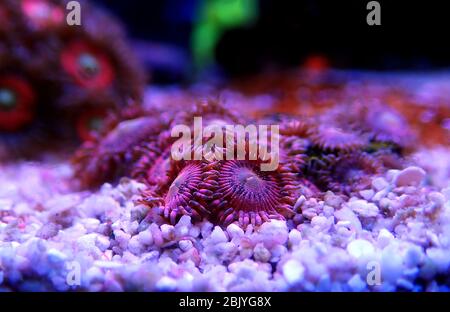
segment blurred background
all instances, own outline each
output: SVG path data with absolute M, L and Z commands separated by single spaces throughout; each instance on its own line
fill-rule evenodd
M 400 0 L 392 1 L 380 0 L 382 26 L 368 26 L 366 22 L 368 0 L 325 1 L 321 0 L 277 1 L 273 0 L 167 0 L 163 1 L 119 0 L 94 0 L 100 5 L 107 8 L 123 21 L 134 42 L 136 49 L 148 68 L 152 68 L 152 81 L 158 83 L 174 83 L 191 80 L 201 72 L 214 70 L 231 77 L 254 74 L 269 70 L 302 66 L 362 69 L 386 71 L 405 70 L 434 70 L 450 67 L 448 32 L 450 28 L 450 17 L 444 1 L 430 0 L 426 4 Z

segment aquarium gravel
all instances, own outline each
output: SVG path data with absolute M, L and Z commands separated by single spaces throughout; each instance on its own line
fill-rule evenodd
M 184 215 L 174 227 L 158 219 L 158 211 L 153 211 L 155 223 L 137 222 L 148 212 L 146 206 L 133 204 L 143 185 L 124 177 L 117 185 L 105 184 L 96 192 L 73 192 L 69 186 L 73 169 L 63 161 L 47 161 L 40 163 L 19 163 L 0 166 L 0 290 L 43 291 L 333 291 L 449 291 L 450 240 L 450 148 L 441 147 L 419 151 L 412 155 L 408 166 L 402 170 L 390 170 L 385 174 L 372 177 L 372 185 L 347 201 L 329 191 L 323 200 L 299 198 L 295 206 L 301 220 L 280 221 L 274 220 L 259 227 L 248 226 L 245 231 L 235 224 L 222 228 L 207 222 L 192 224 L 190 217 Z

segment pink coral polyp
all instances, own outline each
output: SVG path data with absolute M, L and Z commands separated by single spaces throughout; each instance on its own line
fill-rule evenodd
M 29 19 L 37 29 L 44 29 L 50 27 L 59 25 L 63 23 L 64 19 L 64 15 L 63 6 L 60 7 L 45 0 L 22 0 L 22 11 Z

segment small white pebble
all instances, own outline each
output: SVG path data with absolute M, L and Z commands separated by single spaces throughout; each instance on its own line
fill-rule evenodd
M 244 232 L 237 224 L 233 223 L 229 225 L 228 225 L 226 230 L 231 239 L 239 238 L 243 236 L 244 234 Z
M 392 203 L 390 199 L 386 198 L 382 198 L 379 202 L 379 206 L 383 209 L 387 209 L 390 210 L 392 206 Z
M 157 224 L 154 223 L 150 225 L 149 229 L 152 235 L 153 241 L 156 246 L 160 247 L 164 242 L 164 240 L 160 229 Z
M 128 242 L 131 237 L 131 235 L 127 233 L 126 233 L 122 230 L 115 230 L 114 233 L 115 239 L 118 243 L 122 249 L 126 249 L 128 244 Z
M 176 226 L 186 226 L 190 227 L 192 225 L 191 222 L 191 217 L 186 215 L 183 215 L 178 222 Z
M 56 264 L 63 262 L 67 257 L 64 253 L 56 249 L 52 248 L 47 251 L 47 255 L 50 262 Z
M 192 248 L 193 246 L 193 245 L 192 241 L 188 240 L 182 240 L 179 242 L 179 246 L 182 251 L 186 251 Z
M 132 234 L 136 234 L 138 232 L 139 224 L 137 221 L 133 221 L 129 226 L 127 230 L 127 233 Z
M 419 186 L 423 181 L 426 175 L 425 171 L 421 168 L 414 166 L 412 166 L 405 169 L 398 173 L 394 180 L 395 185 L 398 186 Z
M 143 231 L 138 234 L 139 240 L 141 244 L 146 245 L 148 246 L 153 244 L 153 237 L 151 231 L 148 229 Z
M 398 250 L 396 246 L 390 245 L 384 249 L 381 254 L 381 266 L 380 266 L 383 283 L 384 281 L 393 283 L 395 284 L 397 280 L 402 274 L 403 270 L 404 270 L 403 259 Z
M 375 202 L 379 202 L 382 199 L 386 197 L 389 192 L 387 191 L 389 190 L 383 189 L 376 193 L 375 194 L 372 198 L 371 201 Z
M 174 226 L 168 224 L 164 224 L 160 226 L 161 230 L 162 236 L 165 240 L 169 241 L 173 240 L 175 237 L 175 231 Z
M 375 190 L 378 191 L 379 191 L 388 187 L 389 185 L 387 181 L 382 177 L 377 177 L 372 181 L 372 185 Z
M 336 209 L 339 209 L 344 201 L 342 197 L 339 196 L 330 191 L 327 191 L 324 198 L 325 198 L 325 204 L 331 206 Z
M 356 239 L 348 244 L 347 249 L 348 253 L 353 257 L 355 258 L 359 258 L 367 256 L 373 254 L 375 250 L 373 246 L 369 241 L 361 239 Z
M 320 231 L 326 232 L 331 227 L 331 223 L 326 217 L 322 216 L 316 216 L 311 220 L 311 224 L 312 226 Z
M 414 288 L 414 284 L 410 281 L 406 279 L 402 278 L 399 278 L 397 281 L 397 286 L 398 286 L 407 290 L 412 290 Z
M 192 226 L 189 231 L 188 235 L 194 238 L 197 238 L 200 234 L 200 228 L 197 226 Z
M 377 216 L 379 211 L 378 207 L 375 204 L 371 203 L 366 202 L 368 201 L 362 200 L 355 200 L 348 203 L 348 204 L 350 208 L 351 209 L 360 216 L 365 217 L 375 217 Z
M 301 207 L 306 200 L 305 196 L 303 195 L 301 195 L 297 200 L 293 207 L 294 211 L 299 212 Z
M 212 230 L 214 226 L 211 222 L 205 221 L 207 222 L 203 222 L 203 224 L 201 226 L 201 234 L 203 238 L 207 238 L 211 233 Z
M 302 281 L 304 277 L 304 273 L 305 269 L 301 263 L 294 259 L 290 259 L 285 263 L 284 264 L 282 268 L 283 275 L 286 281 L 291 285 L 297 284 L 298 283 Z
M 271 258 L 271 254 L 269 250 L 266 249 L 262 243 L 260 243 L 256 245 L 254 249 L 254 257 L 256 261 L 264 262 L 268 262 Z
M 433 202 L 436 206 L 436 208 L 440 208 L 444 205 L 445 201 L 445 197 L 442 193 L 436 192 L 432 192 L 427 196 L 429 200 Z
M 359 232 L 362 228 L 361 222 L 360 221 L 353 211 L 347 207 L 343 207 L 342 209 L 335 211 L 334 215 L 338 221 L 348 221 L 349 223 L 349 227 Z
M 323 215 L 327 217 L 333 216 L 335 210 L 332 206 L 326 205 L 324 205 L 323 208 Z
M 371 200 L 375 193 L 374 190 L 370 189 L 366 190 L 363 190 L 359 192 L 363 199 L 367 200 L 367 201 Z
M 188 235 L 190 230 L 192 226 L 191 222 L 191 218 L 188 216 L 182 216 L 178 223 L 176 224 L 175 229 L 175 233 L 176 237 L 180 238 Z
M 95 261 L 93 265 L 99 268 L 110 269 L 117 269 L 122 268 L 124 264 L 119 262 L 109 261 Z
M 289 243 L 292 249 L 293 247 L 294 246 L 299 245 L 302 239 L 302 235 L 301 234 L 297 229 L 294 229 L 289 232 Z
M 436 268 L 439 272 L 448 272 L 450 264 L 450 251 L 448 250 L 440 249 L 435 247 L 431 247 L 426 250 L 426 254 L 432 261 Z
M 367 282 L 363 280 L 359 274 L 356 274 L 352 276 L 352 277 L 348 282 L 348 284 L 352 291 L 359 292 L 360 292 L 366 289 L 367 285 Z
M 272 262 L 277 262 L 288 252 L 287 248 L 283 245 L 277 245 L 270 249 L 272 256 L 270 260 Z
M 423 260 L 424 256 L 424 252 L 423 252 L 421 247 L 417 246 L 411 246 L 406 252 L 404 261 L 406 265 L 410 268 L 416 268 Z
M 391 232 L 386 229 L 381 229 L 378 235 L 377 242 L 379 247 L 382 248 L 386 247 L 388 245 L 394 240 L 394 236 Z
M 287 225 L 285 221 L 277 220 L 272 220 L 269 222 L 267 222 L 262 225 L 259 230 L 259 241 L 262 241 L 267 248 L 271 248 L 276 245 L 283 245 L 287 242 L 288 238 L 288 230 Z
M 450 187 L 445 187 L 447 188 L 442 189 L 442 193 L 445 197 L 448 202 L 450 199 Z
M 132 252 L 133 254 L 137 255 L 141 253 L 142 251 L 142 246 L 140 242 L 139 241 L 139 237 L 136 235 L 132 237 L 131 238 L 128 243 L 128 250 Z
M 100 220 L 93 218 L 85 218 L 81 220 L 81 222 L 84 226 L 87 231 L 90 232 L 95 231 L 98 227 L 100 224 Z
M 91 234 L 84 235 L 78 238 L 77 241 L 78 246 L 82 249 L 89 250 L 93 250 L 91 249 L 97 246 L 95 246 L 96 238 L 99 235 L 95 233 L 91 233 Z
M 216 244 L 224 242 L 228 242 L 228 240 L 227 236 L 223 230 L 219 226 L 215 226 L 209 238 L 209 239 L 212 244 Z
M 103 235 L 98 235 L 95 243 L 98 248 L 103 252 L 107 250 L 108 249 L 110 245 L 110 241 L 109 238 Z
M 386 172 L 386 177 L 389 182 L 393 182 L 395 178 L 398 174 L 401 171 L 396 169 L 391 169 Z

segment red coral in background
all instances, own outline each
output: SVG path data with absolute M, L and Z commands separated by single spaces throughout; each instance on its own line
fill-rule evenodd
M 12 76 L 0 77 L 0 130 L 12 132 L 17 131 L 31 123 L 34 117 L 35 101 L 36 100 L 34 91 L 28 82 L 20 78 Z
M 78 117 L 78 121 L 76 122 L 76 126 L 77 132 L 81 140 L 85 141 L 89 141 L 95 139 L 95 135 L 101 132 L 105 125 L 105 120 L 107 117 L 107 110 L 99 108 L 93 108 L 95 109 L 87 110 Z
M 21 3 L 21 8 L 23 13 L 26 17 L 31 23 L 34 28 L 38 30 L 44 30 L 56 26 L 60 26 L 65 20 L 65 8 L 58 4 L 48 0 L 19 0 Z
M 96 48 L 83 41 L 75 41 L 68 44 L 61 53 L 61 63 L 64 69 L 74 80 L 78 84 L 83 87 L 90 89 L 103 89 L 109 87 L 114 79 L 115 75 L 112 65 L 107 55 L 99 49 Z
M 2 158 L 11 159 L 19 157 L 40 156 L 39 146 L 42 152 L 49 146 L 64 148 L 78 142 L 91 138 L 93 128 L 88 124 L 93 114 L 99 117 L 108 113 L 116 113 L 127 106 L 141 103 L 145 84 L 145 75 L 127 44 L 124 33 L 118 22 L 103 11 L 93 6 L 87 1 L 82 1 L 83 13 L 83 26 L 70 26 L 65 22 L 66 0 L 4 0 L 0 5 L 0 78 L 9 75 L 24 78 L 32 88 L 33 93 L 19 86 L 16 110 L 6 111 L 4 102 L 0 130 L 0 146 L 4 152 Z M 3 91 L 3 101 L 11 101 L 11 93 Z M 25 125 L 33 125 L 33 129 L 27 130 Z M 40 144 L 29 144 L 33 140 Z M 48 144 L 41 143 L 48 140 Z

